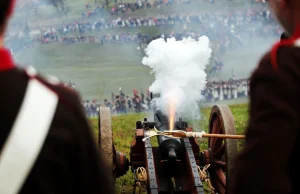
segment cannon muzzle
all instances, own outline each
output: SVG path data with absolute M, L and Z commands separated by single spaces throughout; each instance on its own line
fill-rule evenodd
M 183 147 L 179 139 L 175 139 L 163 136 L 158 136 L 158 141 L 160 148 L 162 152 L 162 158 L 171 162 L 172 161 L 176 161 L 178 158 L 177 154 L 182 148 Z M 156 111 L 154 117 L 154 122 L 155 120 L 157 130 L 162 131 L 169 131 L 170 127 L 169 120 L 167 116 L 163 115 L 160 111 Z M 174 128 L 176 127 L 174 126 L 173 126 Z

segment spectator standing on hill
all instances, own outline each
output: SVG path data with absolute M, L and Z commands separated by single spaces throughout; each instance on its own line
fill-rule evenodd
M 112 177 L 103 158 L 95 144 L 91 128 L 81 106 L 78 94 L 74 91 L 66 88 L 54 79 L 45 79 L 38 75 L 33 68 L 23 69 L 16 67 L 9 51 L 4 48 L 4 34 L 14 6 L 14 0 L 0 1 L 0 89 L 1 93 L 0 108 L 0 194 L 32 194 L 36 193 L 43 194 L 51 194 L 49 193 L 62 194 L 81 193 L 87 194 L 114 193 Z
M 299 101 L 300 97 L 300 39 L 300 0 L 267 0 L 275 15 L 286 31 L 289 36 L 282 36 L 283 39 L 274 46 L 262 59 L 253 74 L 250 80 L 250 114 L 249 125 L 246 132 L 246 142 L 242 151 L 238 156 L 233 166 L 231 177 L 229 181 L 229 194 L 295 194 L 300 192 L 298 178 L 300 171 L 299 161 L 300 149 L 300 111 L 299 113 L 300 105 Z

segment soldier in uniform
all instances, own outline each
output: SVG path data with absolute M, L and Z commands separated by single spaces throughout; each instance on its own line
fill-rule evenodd
M 231 87 L 232 83 L 229 81 L 227 81 L 227 99 L 231 99 L 232 97 Z
M 227 99 L 231 99 L 232 97 L 232 81 L 229 81 L 227 87 Z
M 237 84 L 237 95 L 238 97 L 242 97 L 244 95 L 243 90 L 243 82 L 242 81 L 238 81 Z
M 222 101 L 224 100 L 223 85 L 225 83 L 221 82 L 219 84 L 219 100 Z
M 243 86 L 243 92 L 245 97 L 249 96 L 248 95 L 248 89 L 247 80 L 243 80 L 242 82 Z
M 228 88 L 227 90 L 228 85 L 227 82 L 224 82 L 223 91 L 224 95 L 224 99 L 228 99 Z
M 229 183 L 229 194 L 293 194 L 300 193 L 299 181 L 300 165 L 300 161 L 299 157 L 300 153 L 300 100 L 300 43 L 300 0 L 269 0 L 268 2 L 278 20 L 282 25 L 289 36 L 276 44 L 261 60 L 258 66 L 251 76 L 250 87 L 250 113 L 249 124 L 246 133 L 246 141 L 243 149 L 236 159 Z
M 237 83 L 237 82 L 235 79 L 232 84 L 232 91 L 234 99 L 237 99 L 238 97 Z
M 1 89 L 0 111 L 0 193 L 5 194 L 21 194 L 25 193 L 56 194 L 62 194 L 81 193 L 87 194 L 114 193 L 112 177 L 106 167 L 107 166 L 95 143 L 91 128 L 80 103 L 81 101 L 77 93 L 73 90 L 65 88 L 57 79 L 45 79 L 38 75 L 33 68 L 23 69 L 16 67 L 11 56 L 10 51 L 4 48 L 4 34 L 10 17 L 13 11 L 14 0 L 0 1 L 0 91 Z
M 219 98 L 219 86 L 217 84 L 219 83 L 215 82 L 212 84 L 214 84 L 213 88 L 214 86 L 214 95 L 213 93 L 214 97 L 213 95 L 214 101 L 217 101 Z

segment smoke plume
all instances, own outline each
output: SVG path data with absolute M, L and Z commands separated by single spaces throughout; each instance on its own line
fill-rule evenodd
M 176 41 L 174 37 L 166 40 L 162 39 L 158 39 L 151 42 L 146 49 L 146 56 L 141 63 L 152 68 L 151 73 L 155 75 L 155 80 L 150 87 L 149 90 L 154 93 L 160 94 L 160 97 L 153 101 L 155 107 L 171 118 L 175 117 L 192 118 L 194 119 L 200 115 L 199 112 L 198 101 L 201 100 L 201 90 L 205 89 L 206 81 L 206 76 L 205 69 L 210 60 L 212 51 L 208 37 L 203 36 L 196 40 L 190 38 L 186 38 L 180 41 Z

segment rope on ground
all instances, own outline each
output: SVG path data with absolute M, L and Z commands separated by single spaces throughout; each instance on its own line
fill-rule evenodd
M 139 192 L 137 193 L 141 194 L 142 190 L 145 190 L 145 188 L 147 181 L 147 172 L 145 168 L 143 167 L 138 167 L 135 172 L 135 174 L 137 178 L 138 179 L 137 184 L 139 188 Z
M 207 169 L 211 166 L 210 165 L 209 163 L 208 165 L 204 166 L 202 170 L 201 169 L 199 166 L 197 166 L 199 175 L 200 175 L 200 179 L 203 181 L 205 181 L 208 185 L 208 187 L 211 193 L 214 193 L 215 190 L 213 186 L 212 185 L 207 173 Z

